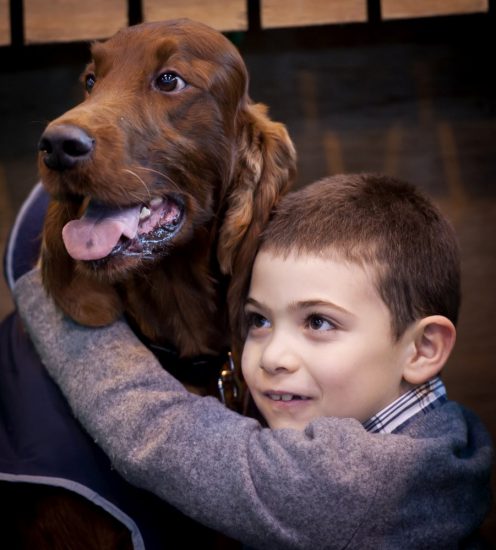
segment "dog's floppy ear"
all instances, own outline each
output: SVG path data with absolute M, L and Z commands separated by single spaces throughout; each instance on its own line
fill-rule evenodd
M 75 321 L 83 325 L 95 327 L 102 326 L 112 323 L 122 314 L 123 306 L 115 289 L 109 284 L 88 278 L 77 271 L 75 261 L 68 255 L 62 240 L 62 228 L 69 220 L 77 218 L 79 206 L 75 204 L 62 205 L 53 199 L 49 204 L 44 225 L 41 255 L 41 270 L 44 287 L 64 313 Z
M 234 176 L 227 197 L 227 208 L 223 223 L 220 229 L 217 255 L 222 272 L 231 276 L 228 298 L 231 318 L 231 322 L 236 326 L 239 313 L 242 307 L 241 300 L 249 281 L 250 273 L 258 245 L 258 239 L 279 199 L 290 189 L 296 174 L 296 155 L 294 147 L 284 125 L 271 121 L 266 114 L 266 106 L 248 103 L 238 114 L 239 131 L 238 138 L 238 154 L 233 172 Z

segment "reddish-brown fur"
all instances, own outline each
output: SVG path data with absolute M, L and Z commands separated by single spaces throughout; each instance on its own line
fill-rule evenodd
M 80 128 L 96 143 L 90 156 L 69 169 L 51 169 L 45 165 L 45 152 L 41 151 L 39 166 L 44 185 L 52 197 L 44 229 L 41 263 L 44 284 L 60 308 L 73 319 L 88 326 L 106 326 L 125 311 L 142 333 L 154 342 L 171 342 L 184 357 L 217 352 L 230 344 L 229 317 L 237 320 L 260 232 L 281 195 L 287 191 L 295 175 L 295 152 L 284 126 L 270 120 L 263 105 L 255 104 L 249 99 L 247 70 L 238 52 L 224 36 L 201 24 L 184 20 L 140 25 L 123 30 L 106 42 L 92 45 L 93 60 L 83 76 L 94 75 L 96 83 L 83 102 L 48 125 L 50 131 L 65 124 Z M 61 239 L 62 226 L 81 215 L 90 196 L 103 203 L 124 207 L 145 202 L 155 195 L 179 197 L 184 207 L 186 219 L 165 254 L 145 258 L 124 256 L 98 263 L 75 261 L 69 256 Z M 175 94 L 157 89 L 156 78 L 168 70 L 180 75 L 189 86 Z M 86 514 L 78 512 L 78 516 L 84 524 Z

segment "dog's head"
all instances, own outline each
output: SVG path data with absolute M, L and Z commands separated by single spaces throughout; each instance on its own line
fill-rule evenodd
M 246 276 L 256 248 L 256 239 L 278 198 L 289 186 L 295 174 L 295 154 L 290 140 L 283 126 L 269 120 L 263 107 L 252 103 L 247 93 L 248 77 L 244 63 L 236 48 L 221 34 L 204 25 L 187 20 L 141 24 L 123 30 L 107 41 L 92 45 L 92 60 L 81 77 L 87 94 L 83 102 L 48 125 L 40 140 L 39 166 L 43 183 L 53 198 L 47 214 L 42 251 L 42 267 L 45 286 L 65 312 L 82 324 L 101 325 L 110 322 L 122 311 L 122 304 L 113 286 L 139 270 L 148 269 L 166 256 L 171 263 L 177 254 L 193 253 L 191 243 L 197 242 L 196 254 L 210 264 L 210 247 L 216 254 L 220 271 L 232 276 L 239 288 L 246 284 Z

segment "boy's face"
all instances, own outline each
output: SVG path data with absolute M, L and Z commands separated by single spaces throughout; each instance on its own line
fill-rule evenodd
M 271 428 L 289 428 L 302 429 L 313 419 L 323 416 L 352 417 L 364 422 L 409 389 L 401 377 L 409 344 L 406 335 L 396 343 L 392 337 L 389 311 L 379 295 L 368 272 L 358 265 L 312 255 L 289 256 L 285 259 L 262 250 L 255 261 L 247 304 L 248 332 L 242 357 L 242 371 L 257 406 Z

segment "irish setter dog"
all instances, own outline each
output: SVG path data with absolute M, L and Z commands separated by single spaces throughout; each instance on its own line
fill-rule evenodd
M 289 189 L 295 174 L 295 151 L 284 126 L 269 119 L 264 106 L 252 102 L 247 92 L 248 80 L 246 67 L 236 48 L 222 34 L 189 19 L 143 24 L 124 29 L 106 42 L 92 44 L 92 60 L 81 78 L 87 94 L 83 102 L 49 124 L 40 139 L 39 166 L 44 186 L 51 196 L 44 229 L 41 258 L 43 284 L 60 308 L 76 322 L 95 327 L 111 323 L 123 313 L 146 342 L 170 350 L 182 361 L 197 357 L 214 357 L 231 346 L 231 327 L 236 325 L 259 235 L 279 197 Z
M 95 327 L 113 322 L 124 310 L 143 334 L 153 342 L 170 342 L 185 356 L 214 353 L 229 343 L 225 305 L 225 285 L 229 285 L 229 301 L 235 310 L 239 303 L 235 296 L 248 276 L 259 233 L 280 195 L 286 191 L 295 173 L 294 148 L 283 125 L 270 121 L 263 106 L 252 103 L 247 92 L 247 70 L 236 48 L 221 34 L 201 24 L 183 20 L 139 25 L 121 31 L 107 42 L 92 45 L 93 60 L 82 76 L 87 95 L 83 103 L 50 123 L 41 137 L 39 160 L 42 182 L 53 198 L 47 214 L 42 251 L 43 282 L 60 308 L 77 322 Z

